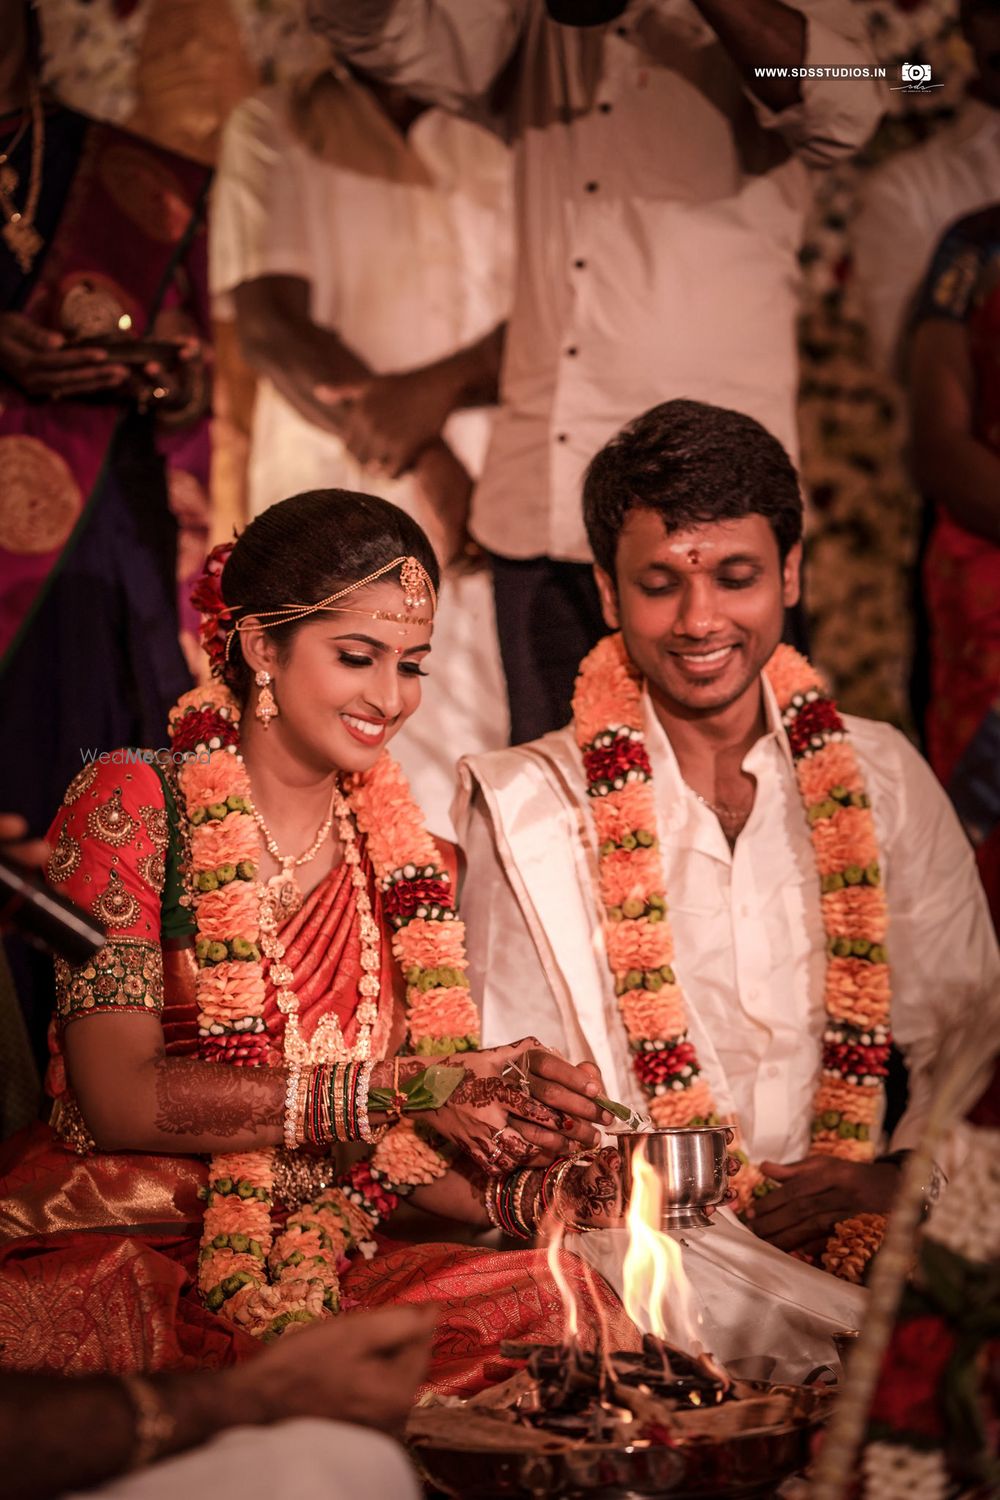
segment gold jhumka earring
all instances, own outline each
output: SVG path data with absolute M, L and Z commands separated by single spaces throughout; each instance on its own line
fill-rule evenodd
M 272 679 L 271 674 L 267 671 L 262 669 L 255 674 L 255 681 L 259 691 L 255 714 L 266 731 L 269 727 L 270 721 L 280 713 L 270 686 Z

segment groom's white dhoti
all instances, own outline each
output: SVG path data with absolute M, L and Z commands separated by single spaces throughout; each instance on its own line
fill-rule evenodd
M 752 814 L 732 851 L 713 813 L 685 786 L 667 736 L 645 702 L 645 729 L 657 798 L 658 832 L 676 951 L 674 967 L 688 1000 L 689 1033 L 720 1115 L 738 1117 L 751 1159 L 791 1162 L 807 1155 L 825 1022 L 823 995 L 826 947 L 813 849 L 777 704 L 765 681 L 768 729 L 743 762 L 758 785 Z M 473 990 L 483 1009 L 483 1045 L 503 1044 L 529 1034 L 574 1060 L 598 1064 L 610 1095 L 641 1109 L 644 1095 L 635 1076 L 604 947 L 595 837 L 579 750 L 571 727 L 526 745 L 462 761 L 462 785 L 454 816 L 468 864 L 462 901 Z M 957 1026 L 995 1024 L 1000 958 L 970 849 L 945 796 L 926 764 L 894 729 L 868 720 L 846 719 L 872 802 L 890 914 L 888 942 L 893 986 L 892 1029 L 909 1069 L 909 1104 L 892 1137 L 893 1148 L 915 1145 L 928 1106 L 934 1060 L 945 1034 Z M 835 1358 L 830 1333 L 860 1323 L 867 1294 L 766 1245 L 727 1212 L 709 1229 L 684 1234 L 684 1263 L 702 1318 L 701 1341 L 726 1362 L 776 1359 L 776 1374 L 790 1379 Z M 620 1290 L 624 1232 L 607 1231 L 566 1241 Z

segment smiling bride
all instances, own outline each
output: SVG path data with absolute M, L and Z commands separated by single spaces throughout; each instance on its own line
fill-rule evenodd
M 572 1066 L 531 1042 L 477 1051 L 478 1017 L 469 992 L 453 850 L 430 836 L 385 745 L 417 707 L 430 646 L 439 569 L 425 535 L 400 509 L 369 496 L 330 489 L 298 495 L 264 512 L 233 545 L 215 551 L 196 594 L 214 680 L 182 697 L 171 713 L 172 754 L 91 760 L 72 781 L 50 833 L 49 880 L 104 923 L 109 941 L 90 964 L 58 967 L 58 1005 L 51 1032 L 53 1120 L 8 1143 L 0 1167 L 0 1348 L 9 1367 L 120 1371 L 228 1364 L 294 1325 L 361 1305 L 430 1300 L 442 1305 L 430 1380 L 441 1389 L 473 1391 L 501 1338 L 559 1340 L 563 1307 L 542 1253 L 391 1241 L 385 1226 L 402 1199 L 465 1225 L 529 1229 L 529 1210 L 557 1206 L 578 1225 L 610 1211 L 603 1156 L 567 1175 L 562 1167 L 601 1121 L 596 1068 Z M 625 1349 L 636 1335 L 612 1293 L 568 1255 L 563 1267 L 594 1328 L 604 1319 Z M 553 1109 L 527 1094 L 527 1073 L 545 1076 Z

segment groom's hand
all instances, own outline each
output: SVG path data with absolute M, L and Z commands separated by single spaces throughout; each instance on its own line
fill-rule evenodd
M 591 1062 L 572 1065 L 551 1049 L 529 1047 L 515 1062 L 526 1078 L 530 1094 L 560 1117 L 559 1128 L 568 1139 L 589 1147 L 597 1140 L 595 1126 L 613 1124 L 613 1116 L 594 1101 L 603 1093 L 603 1086 L 599 1069 Z
M 899 1168 L 890 1163 L 856 1163 L 822 1155 L 814 1155 L 787 1165 L 764 1161 L 760 1171 L 780 1185 L 761 1199 L 754 1201 L 745 1214 L 756 1234 L 783 1250 L 819 1254 L 837 1222 L 863 1212 L 888 1213 L 900 1181 Z

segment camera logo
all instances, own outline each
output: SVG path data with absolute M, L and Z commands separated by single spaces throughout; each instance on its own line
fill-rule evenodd
M 943 84 L 932 82 L 932 66 L 927 63 L 911 63 L 901 64 L 901 85 L 892 86 L 892 91 L 911 92 L 923 92 L 943 87 Z

